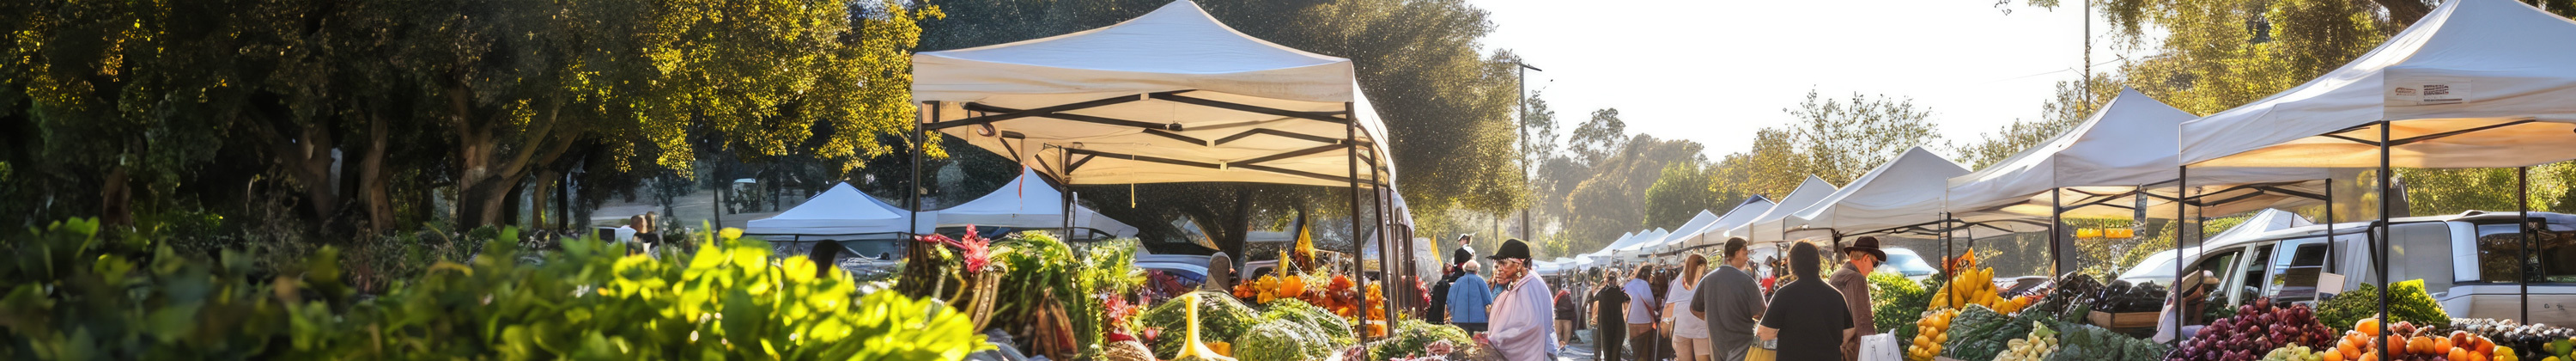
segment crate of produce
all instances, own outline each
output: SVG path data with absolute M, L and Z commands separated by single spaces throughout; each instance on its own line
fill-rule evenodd
M 2114 313 L 2099 311 L 2092 311 L 2088 316 L 2089 323 L 2100 327 L 2114 329 L 2148 327 L 2156 327 L 2158 312 L 2140 312 Z

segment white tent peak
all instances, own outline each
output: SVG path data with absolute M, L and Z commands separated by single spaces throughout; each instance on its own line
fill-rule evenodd
M 1793 214 L 1791 219 L 1783 219 L 1783 226 L 1816 229 L 1830 228 L 1840 232 L 1851 233 L 1939 221 L 1947 179 L 1969 173 L 1959 164 L 1918 146 L 1910 148 L 1903 153 L 1851 182 L 1824 199 Z
M 1317 54 L 1283 46 L 1246 35 L 1216 20 L 1193 1 L 1181 0 L 1172 2 L 1142 16 L 1110 26 L 1051 37 L 965 49 L 921 53 L 925 55 L 959 59 L 1089 70 L 1173 72 L 1179 73 L 1216 74 L 1345 63 L 1348 59 Z M 1116 53 L 1120 56 L 1097 56 Z M 1167 46 L 1175 43 L 1188 46 Z
M 771 217 L 747 222 L 746 233 L 761 234 L 830 236 L 894 233 L 921 233 L 929 228 L 911 221 L 912 211 L 902 209 L 865 194 L 846 183 L 839 183 L 788 210 Z M 935 217 L 935 212 L 921 212 L 927 218 Z M 831 239 L 827 237 L 814 237 L 807 240 Z
M 1739 225 L 1724 232 L 1727 237 L 1741 237 L 1751 241 L 1781 241 L 1783 236 L 1779 220 L 1797 211 L 1815 204 L 1837 191 L 1836 187 L 1816 176 L 1810 174 L 1801 184 L 1775 204 L 1754 217 L 1744 221 Z
M 2254 102 L 2181 124 L 2179 163 L 2199 167 L 2375 167 L 2380 165 L 2378 146 L 2382 120 L 2393 122 L 2390 166 L 2499 168 L 2534 165 L 2576 158 L 2576 133 L 2576 104 L 2565 100 L 2576 97 L 2576 24 L 2576 22 L 2515 1 L 2499 0 L 2450 0 L 2368 53 L 2309 82 Z
M 1020 175 L 993 192 L 959 205 L 941 210 L 938 215 L 939 226 L 948 227 L 972 225 L 1040 229 L 1063 227 L 1063 194 L 1042 179 L 1042 175 L 1031 169 L 1023 168 Z M 1136 228 L 1102 215 L 1090 208 L 1077 204 L 1073 227 L 1098 230 L 1116 237 L 1131 237 L 1137 232 Z

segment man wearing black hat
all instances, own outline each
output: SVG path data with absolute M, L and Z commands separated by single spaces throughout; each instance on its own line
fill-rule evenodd
M 1878 248 L 1879 240 L 1874 237 L 1859 237 L 1854 244 L 1841 250 L 1847 264 L 1828 278 L 1828 283 L 1840 292 L 1853 321 L 1853 331 L 1843 339 L 1842 351 L 1844 361 L 1857 360 L 1860 337 L 1877 334 L 1874 328 L 1874 317 L 1871 307 L 1871 292 L 1866 276 L 1874 271 L 1875 267 L 1887 258 L 1886 254 Z
M 1525 243 L 1515 238 L 1505 241 L 1489 259 L 1495 260 L 1496 279 L 1503 290 L 1493 303 L 1488 325 L 1492 330 L 1486 336 L 1504 359 L 1516 361 L 1553 360 L 1558 346 L 1554 326 L 1550 319 L 1553 314 L 1552 290 L 1531 269 L 1531 252 Z

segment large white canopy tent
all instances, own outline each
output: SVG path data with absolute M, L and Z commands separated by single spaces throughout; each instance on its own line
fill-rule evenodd
M 1947 179 L 1969 173 L 1965 167 L 1920 147 L 1912 147 L 1886 163 L 1861 176 L 1818 202 L 1777 221 L 1792 232 L 1822 230 L 1830 232 L 1821 237 L 1832 238 L 1841 234 L 1852 234 L 1942 221 L 1942 198 Z
M 1832 185 L 1813 175 L 1809 175 L 1798 187 L 1793 190 L 1774 206 L 1739 226 L 1725 230 L 1724 235 L 1730 238 L 1740 237 L 1745 238 L 1751 243 L 1778 242 L 1785 241 L 1785 229 L 1779 221 L 1793 213 L 1817 203 L 1838 190 Z
M 1731 209 L 1717 220 L 1698 231 L 1679 237 L 1681 241 L 1678 245 L 1680 249 L 1685 249 L 1723 244 L 1725 239 L 1724 231 L 1745 225 L 1762 214 L 1774 208 L 1776 203 L 1766 197 L 1754 195 Z
M 925 117 L 917 129 L 939 131 L 1011 159 L 1065 185 L 1195 182 L 1245 182 L 1350 187 L 1352 215 L 1363 215 L 1361 190 L 1394 183 L 1395 169 L 1384 146 L 1384 126 L 1357 84 L 1352 60 L 1301 51 L 1247 36 L 1215 20 L 1194 2 L 1181 0 L 1116 25 L 1058 36 L 982 47 L 915 54 L 912 92 Z M 1361 229 L 1385 222 L 1353 220 L 1351 235 L 1386 235 Z M 1384 218 L 1388 202 L 1379 200 L 1373 213 Z M 1353 249 L 1373 242 L 1354 241 Z
M 1065 215 L 1061 192 L 1045 182 L 1034 170 L 1024 168 L 1020 176 L 1005 184 L 994 192 L 956 206 L 940 210 L 936 216 L 940 227 L 978 226 L 1024 228 L 1053 228 L 1062 226 Z M 1073 208 L 1076 212 L 1073 228 L 1091 230 L 1116 238 L 1132 237 L 1138 232 L 1137 228 L 1107 217 L 1090 208 L 1076 204 Z
M 2059 220 L 2063 216 L 2106 218 L 2174 215 L 2175 198 L 2170 191 L 2156 193 L 2154 185 L 2171 186 L 2181 175 L 2175 164 L 2177 125 L 2198 117 L 2125 87 L 2122 92 L 2083 121 L 2044 142 L 1986 168 L 1947 180 L 1947 210 L 1952 218 L 1966 222 L 1961 227 L 1941 228 L 1971 239 L 2020 232 L 2051 231 L 2051 253 L 2058 266 L 2070 261 L 2061 249 L 2069 244 Z M 2323 168 L 2233 168 L 2196 174 L 2192 184 L 2205 184 L 2192 204 L 2223 214 L 2267 207 L 2284 207 L 2322 202 Z
M 792 208 L 767 218 L 747 221 L 745 233 L 776 242 L 817 242 L 832 241 L 853 254 L 871 256 L 900 250 L 900 242 L 876 242 L 858 245 L 842 244 L 836 241 L 900 241 L 907 235 L 928 233 L 935 229 L 936 212 L 925 212 L 917 219 L 912 212 L 886 203 L 863 193 L 847 183 L 838 183 Z
M 2527 199 L 2527 166 L 2576 159 L 2576 116 L 2576 60 L 2576 22 L 2517 2 L 2501 0 L 2456 0 L 2445 2 L 2409 27 L 2357 59 L 2314 80 L 2262 100 L 2182 124 L 2180 163 L 2187 174 L 2194 168 L 2304 166 L 2317 167 L 2376 167 L 2380 222 L 2393 217 L 2392 168 L 2522 168 L 2517 179 Z M 2374 252 L 2379 259 L 2376 278 L 2386 300 L 2387 252 Z M 2522 240 L 2531 243 L 2530 229 L 2524 227 Z M 2528 199 L 2515 202 L 2527 214 Z
M 1614 250 L 1620 255 L 1628 258 L 1653 257 L 1658 254 L 1667 246 L 1679 238 L 1678 235 L 1684 235 L 1699 228 L 1705 227 L 1720 218 L 1715 213 L 1703 210 L 1677 228 L 1654 239 L 1647 240 Z

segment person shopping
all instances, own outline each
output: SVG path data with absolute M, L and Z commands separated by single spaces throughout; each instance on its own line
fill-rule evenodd
M 1699 282 L 1707 272 L 1707 258 L 1694 254 L 1685 258 L 1679 272 L 1671 283 L 1665 305 L 1665 314 L 1673 320 L 1670 330 L 1675 351 L 1673 359 L 1684 361 L 1705 361 L 1713 351 L 1706 322 L 1698 315 L 1687 311 L 1692 301 L 1696 298 Z
M 1487 331 L 1488 307 L 1494 305 L 1496 296 L 1483 277 L 1479 276 L 1480 268 L 1476 262 L 1460 263 L 1461 274 L 1449 288 L 1447 311 L 1450 323 L 1472 334 Z M 1501 277 L 1496 280 L 1506 280 Z
M 1593 293 L 1592 308 L 1595 319 L 1595 352 L 1598 361 L 1612 361 L 1623 360 L 1622 343 L 1625 337 L 1627 308 L 1630 306 L 1628 294 L 1620 287 L 1621 272 L 1614 268 L 1602 268 L 1602 281 Z
M 1565 289 L 1557 289 L 1554 297 L 1555 327 L 1560 345 L 1571 343 L 1579 322 L 1579 313 L 1576 297 Z M 1562 353 L 1561 347 L 1558 353 Z
M 1801 241 L 1791 248 L 1789 262 L 1795 280 L 1781 286 L 1774 295 L 1757 332 L 1762 340 L 1778 340 L 1777 360 L 1842 360 L 1844 356 L 1840 346 L 1853 330 L 1854 321 L 1840 293 L 1819 276 L 1822 261 L 1819 249 L 1814 243 Z
M 1876 266 L 1886 259 L 1886 253 L 1878 248 L 1879 239 L 1865 236 L 1857 239 L 1854 245 L 1841 249 L 1847 264 L 1828 278 L 1829 283 L 1843 296 L 1843 302 L 1850 313 L 1853 324 L 1851 333 L 1844 338 L 1841 348 L 1845 361 L 1857 361 L 1861 337 L 1878 334 L 1874 327 L 1874 317 L 1871 306 L 1871 293 L 1867 275 L 1874 271 Z
M 1623 284 L 1622 289 L 1627 295 L 1630 304 L 1625 315 L 1630 354 L 1637 360 L 1655 360 L 1651 354 L 1655 349 L 1655 344 L 1661 342 L 1660 338 L 1655 336 L 1657 317 L 1654 312 L 1660 304 L 1654 295 L 1651 280 L 1655 273 L 1653 266 L 1648 264 L 1639 266 L 1627 281 Z
M 1723 249 L 1724 265 L 1702 277 L 1697 290 L 1688 306 L 1694 315 L 1704 319 L 1711 351 L 1704 361 L 1744 361 L 1749 350 L 1756 346 L 1755 327 L 1766 307 L 1760 286 L 1751 273 L 1744 270 L 1751 265 L 1746 242 L 1743 238 L 1733 238 L 1728 240 Z
M 1496 254 L 1488 257 L 1496 262 L 1496 278 L 1503 281 L 1499 287 L 1505 290 L 1492 302 L 1491 332 L 1483 336 L 1496 347 L 1503 359 L 1515 361 L 1531 361 L 1554 360 L 1558 346 L 1555 325 L 1550 322 L 1553 314 L 1551 296 L 1548 286 L 1530 270 L 1530 251 L 1525 243 L 1516 239 L 1507 239 L 1497 250 Z M 1461 300 L 1453 297 L 1452 302 Z

